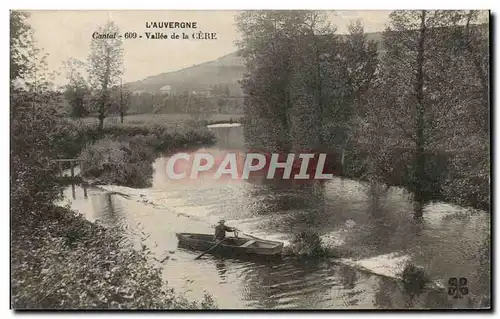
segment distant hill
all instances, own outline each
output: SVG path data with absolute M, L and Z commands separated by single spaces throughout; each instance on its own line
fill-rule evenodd
M 214 85 L 228 85 L 231 95 L 236 96 L 241 96 L 242 92 L 238 82 L 242 77 L 246 69 L 243 58 L 239 57 L 236 51 L 215 60 L 203 63 L 176 71 L 164 73 L 148 77 L 142 80 L 123 85 L 134 92 L 139 92 L 158 93 L 163 86 L 170 86 L 172 92 L 177 93 L 181 93 L 186 90 L 193 91 L 200 91 L 207 90 Z M 379 47 L 382 40 L 382 32 L 375 33 L 367 33 L 368 40 L 373 40 L 379 43 Z
M 195 91 L 209 90 L 210 86 L 223 84 L 228 85 L 231 95 L 241 95 L 241 89 L 238 82 L 242 77 L 245 70 L 244 60 L 237 55 L 236 51 L 215 60 L 172 72 L 164 73 L 157 75 L 148 77 L 142 80 L 123 85 L 133 91 L 142 91 L 150 93 L 158 93 L 163 86 L 170 85 L 172 92 L 181 93 L 186 90 Z

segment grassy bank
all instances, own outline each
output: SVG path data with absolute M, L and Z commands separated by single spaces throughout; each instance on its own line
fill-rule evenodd
M 134 249 L 118 230 L 102 227 L 88 221 L 70 210 L 59 207 L 52 207 L 41 214 L 42 219 L 33 220 L 13 229 L 11 245 L 12 287 L 12 306 L 16 309 L 169 309 L 207 309 L 217 307 L 209 295 L 199 302 L 188 301 L 168 287 L 162 279 L 160 266 L 146 249 L 139 251 Z

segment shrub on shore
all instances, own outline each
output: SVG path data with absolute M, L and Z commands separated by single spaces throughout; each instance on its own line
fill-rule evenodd
M 118 229 L 102 227 L 88 221 L 82 217 L 67 209 L 53 206 L 50 210 L 44 212 L 43 218 L 32 223 L 28 222 L 12 231 L 11 254 L 12 275 L 11 279 L 12 305 L 14 309 L 208 309 L 216 307 L 212 297 L 207 295 L 201 302 L 189 301 L 167 286 L 163 280 L 160 267 L 156 264 L 147 250 L 134 250 Z
M 404 265 L 402 270 L 399 275 L 401 278 L 403 283 L 403 287 L 405 291 L 408 295 L 412 297 L 417 296 L 421 294 L 425 287 L 430 281 L 430 279 L 423 268 L 412 263 L 407 261 Z
M 80 156 L 82 171 L 82 175 L 85 177 L 97 178 L 100 182 L 133 187 L 146 187 L 150 185 L 150 181 L 153 171 L 151 164 L 154 158 L 152 151 L 138 141 L 133 139 L 129 142 L 119 141 L 113 140 L 109 138 L 104 138 L 91 145 L 87 146 L 82 152 Z
M 308 230 L 299 232 L 293 239 L 291 245 L 293 252 L 298 255 L 310 258 L 319 258 L 327 256 L 327 251 L 324 246 L 319 235 L 313 231 Z

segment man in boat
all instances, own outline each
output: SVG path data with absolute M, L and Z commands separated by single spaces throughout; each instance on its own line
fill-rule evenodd
M 218 243 L 223 240 L 224 240 L 226 236 L 226 232 L 235 232 L 235 237 L 237 229 L 232 227 L 229 227 L 225 225 L 225 220 L 220 220 L 218 225 L 215 228 L 214 242 Z

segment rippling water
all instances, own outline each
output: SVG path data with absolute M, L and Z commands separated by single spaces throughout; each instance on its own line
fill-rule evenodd
M 201 298 L 205 292 L 212 294 L 221 308 L 256 308 L 260 309 L 293 308 L 433 308 L 478 306 L 478 301 L 468 298 L 458 301 L 450 300 L 443 290 L 427 290 L 417 298 L 410 299 L 395 278 L 402 262 L 409 260 L 425 267 L 436 284 L 440 285 L 451 277 L 468 277 L 471 290 L 479 294 L 487 294 L 487 289 L 479 255 L 489 232 L 489 218 L 487 214 L 442 203 L 429 204 L 425 210 L 423 223 L 417 224 L 412 217 L 412 204 L 407 193 L 400 189 L 391 189 L 387 192 L 379 192 L 355 181 L 335 179 L 324 184 L 276 184 L 234 181 L 219 182 L 206 178 L 184 182 L 168 180 L 165 171 L 167 157 L 160 157 L 154 163 L 153 187 L 146 189 L 135 189 L 108 185 L 98 189 L 89 189 L 85 198 L 82 188 L 76 187 L 73 195 L 70 187 L 65 193 L 72 207 L 91 220 L 98 220 L 105 224 L 121 226 L 130 236 L 147 237 L 146 243 L 161 260 L 168 253 L 170 257 L 164 266 L 164 275 L 170 285 L 192 298 Z M 276 261 L 246 261 L 210 256 L 194 261 L 197 253 L 177 248 L 176 232 L 213 233 L 211 225 L 221 218 L 228 220 L 228 224 L 259 237 L 289 242 L 293 234 L 304 229 L 313 229 L 320 234 L 325 245 L 340 248 L 351 253 L 352 258 L 312 262 L 290 256 Z M 244 149 L 242 127 L 233 126 L 213 128 L 218 138 L 218 145 L 206 151 L 216 152 L 231 149 Z

